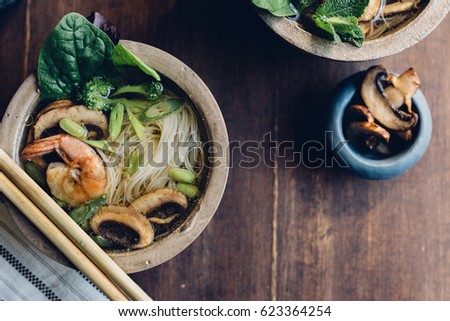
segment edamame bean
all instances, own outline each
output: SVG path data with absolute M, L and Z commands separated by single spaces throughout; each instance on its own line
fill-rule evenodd
M 178 191 L 185 195 L 185 196 L 189 198 L 193 198 L 198 195 L 199 191 L 197 187 L 197 186 L 191 184 L 181 183 L 177 183 L 176 187 Z
M 195 174 L 190 171 L 186 169 L 180 168 L 170 168 L 168 174 L 170 178 L 177 182 L 192 184 L 194 182 L 195 178 Z
M 64 131 L 73 136 L 77 138 L 85 138 L 87 134 L 87 129 L 80 125 L 74 121 L 68 118 L 64 118 L 59 121 L 59 125 Z

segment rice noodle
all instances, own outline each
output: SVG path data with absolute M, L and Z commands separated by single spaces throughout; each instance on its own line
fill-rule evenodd
M 186 104 L 177 111 L 158 120 L 146 124 L 142 141 L 138 138 L 128 118 L 124 116 L 124 122 L 121 133 L 111 144 L 114 148 L 114 152 L 109 152 L 97 150 L 106 165 L 108 203 L 118 205 L 127 205 L 140 196 L 159 188 L 172 187 L 176 184 L 169 178 L 168 173 L 171 166 L 178 167 L 182 166 L 193 172 L 201 172 L 203 164 L 203 155 L 201 147 L 200 133 L 196 116 L 190 105 Z M 126 175 L 126 170 L 128 154 L 139 152 L 142 163 L 138 170 L 133 175 Z

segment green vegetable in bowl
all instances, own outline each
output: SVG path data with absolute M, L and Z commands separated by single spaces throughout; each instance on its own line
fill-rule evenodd
M 176 189 L 187 197 L 189 198 L 193 198 L 197 196 L 199 192 L 199 191 L 198 187 L 192 184 L 182 183 L 177 183 L 176 188 Z
M 110 136 L 112 140 L 116 139 L 119 135 L 122 127 L 123 122 L 124 110 L 124 105 L 120 103 L 114 106 L 111 112 L 109 122 L 109 130 Z
M 82 85 L 96 77 L 106 77 L 120 72 L 123 67 L 135 67 L 160 82 L 160 76 L 154 69 L 147 65 L 120 42 L 116 46 L 105 31 L 115 30 L 113 40 L 118 41 L 118 30 L 109 22 L 107 30 L 102 30 L 78 13 L 69 13 L 62 19 L 46 39 L 39 54 L 37 74 L 40 86 L 41 97 L 48 100 L 71 99 Z M 107 87 L 103 88 L 98 87 L 100 95 L 106 96 L 111 88 Z M 152 85 L 153 96 L 157 95 L 159 85 Z
M 100 208 L 105 204 L 106 204 L 106 195 L 103 195 L 98 198 L 88 203 L 79 206 L 75 208 L 69 212 L 69 216 L 78 224 L 83 224 L 84 222 L 89 220 L 98 210 Z
M 107 111 L 111 110 L 116 104 L 120 103 L 127 107 L 132 107 L 137 106 L 144 108 L 151 106 L 153 103 L 149 101 L 150 97 L 159 97 L 163 91 L 159 88 L 162 88 L 152 82 L 146 83 L 134 86 L 126 85 L 116 89 L 112 82 L 102 77 L 95 77 L 87 82 L 80 90 L 77 96 L 78 100 L 84 104 L 90 109 L 94 110 Z M 141 95 L 143 99 L 126 99 L 122 97 L 115 97 L 124 95 L 125 94 L 137 94 Z
M 253 4 L 258 7 L 264 9 L 268 10 L 271 13 L 276 16 L 282 17 L 287 16 L 292 16 L 296 14 L 294 10 L 291 7 L 291 5 L 290 0 L 252 0 Z
M 114 49 L 114 54 L 112 58 L 114 65 L 119 67 L 122 66 L 133 66 L 138 68 L 146 74 L 151 76 L 158 81 L 161 81 L 160 77 L 156 71 L 152 68 L 147 65 L 133 53 L 122 44 L 120 42 Z
M 163 117 L 177 110 L 184 104 L 183 100 L 176 98 L 166 98 L 154 104 L 143 111 L 141 115 L 141 121 L 147 122 L 155 120 Z
M 87 129 L 74 121 L 68 118 L 64 118 L 59 121 L 59 125 L 64 131 L 73 136 L 80 139 L 84 139 L 87 135 Z
M 47 189 L 48 187 L 45 174 L 36 164 L 31 161 L 25 161 L 24 164 L 24 169 L 27 174 L 43 189 Z
M 362 16 L 370 0 L 328 0 L 318 8 L 312 18 L 316 25 L 318 27 L 325 31 L 337 43 L 341 43 L 342 40 L 352 42 L 357 46 L 361 47 L 364 41 L 364 33 L 358 24 L 358 18 Z
M 170 168 L 168 173 L 169 177 L 173 179 L 174 181 L 179 182 L 191 184 L 194 182 L 195 178 L 195 174 L 188 170 L 183 168 Z
M 153 82 L 149 82 L 137 85 L 126 85 L 121 87 L 112 93 L 109 97 L 115 97 L 120 95 L 133 94 L 137 94 L 141 95 L 150 100 L 156 100 L 161 96 L 163 91 L 163 87 L 161 83 L 156 81 L 151 81 Z
M 267 10 L 276 16 L 285 17 L 291 17 L 295 15 L 294 20 L 300 20 L 308 25 L 314 25 L 314 32 L 332 40 L 336 43 L 340 43 L 346 41 L 354 43 L 356 46 L 361 47 L 365 38 L 364 32 L 359 25 L 359 19 L 363 14 L 368 5 L 370 0 L 299 0 L 295 1 L 285 0 L 252 0 L 254 5 Z
M 42 98 L 52 100 L 64 99 L 69 98 L 73 95 L 75 90 L 83 83 L 94 77 L 107 73 L 110 67 L 114 51 L 114 45 L 107 35 L 78 13 L 70 13 L 65 16 L 62 19 L 46 40 L 41 49 L 38 60 L 38 77 L 40 85 L 40 93 Z
M 132 124 L 134 130 L 139 139 L 142 139 L 143 137 L 145 128 L 135 115 L 133 113 L 130 109 L 130 108 L 126 106 L 125 109 L 126 107 L 127 114 L 131 124 Z

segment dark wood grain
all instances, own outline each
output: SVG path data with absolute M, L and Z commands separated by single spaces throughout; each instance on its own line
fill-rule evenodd
M 244 168 L 238 164 L 247 159 L 234 149 L 228 187 L 218 212 L 206 230 L 187 250 L 163 265 L 131 276 L 156 300 L 450 300 L 450 198 L 447 193 L 450 183 L 450 161 L 447 157 L 450 146 L 450 131 L 446 126 L 450 121 L 450 66 L 448 62 L 450 43 L 447 35 L 450 25 L 449 17 L 427 38 L 413 47 L 390 58 L 364 63 L 339 63 L 311 56 L 292 47 L 272 33 L 258 17 L 248 2 L 236 0 L 227 2 L 227 7 L 216 1 L 147 1 L 131 0 L 89 1 L 23 0 L 15 7 L 0 13 L 0 70 L 1 78 L 0 105 L 2 113 L 23 78 L 35 69 L 39 49 L 46 36 L 66 12 L 76 11 L 86 15 L 97 9 L 120 27 L 122 37 L 155 45 L 179 58 L 197 72 L 214 94 L 223 112 L 228 127 L 232 148 L 249 140 L 251 145 L 262 140 L 267 132 L 279 142 L 292 142 L 293 149 L 286 149 L 286 157 L 278 158 L 276 163 Z M 295 152 L 301 152 L 303 143 L 311 140 L 324 141 L 323 124 L 326 117 L 326 100 L 334 86 L 349 75 L 377 63 L 383 63 L 388 69 L 400 72 L 413 65 L 418 72 L 433 114 L 434 132 L 431 144 L 423 159 L 408 173 L 396 179 L 376 182 L 359 179 L 339 169 L 308 168 L 312 163 L 286 168 L 286 160 Z

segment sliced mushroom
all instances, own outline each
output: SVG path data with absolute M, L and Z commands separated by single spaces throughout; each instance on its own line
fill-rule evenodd
M 370 123 L 374 123 L 375 121 L 374 117 L 373 116 L 370 112 L 367 107 L 360 105 L 351 105 L 349 108 L 349 112 L 351 117 L 354 118 L 358 118 L 362 121 L 366 121 Z
M 412 98 L 417 91 L 421 86 L 421 82 L 416 72 L 412 67 L 399 76 L 396 76 L 391 74 L 387 76 L 387 80 L 404 95 L 404 103 L 407 107 L 409 113 L 412 114 Z
M 187 209 L 188 203 L 186 196 L 174 190 L 170 189 L 159 189 L 152 192 L 146 194 L 138 198 L 130 204 L 130 207 L 133 208 L 143 215 L 150 213 L 154 211 L 163 205 L 171 203 L 175 203 L 184 209 Z
M 159 225 L 168 224 L 170 223 L 179 216 L 179 214 L 174 214 L 164 219 L 156 217 L 149 217 L 148 220 L 150 223 L 161 224 Z
M 52 110 L 55 109 L 66 107 L 74 106 L 75 104 L 73 101 L 69 100 L 58 100 L 56 101 L 55 101 L 46 106 L 43 110 L 41 110 L 37 117 L 38 118 L 43 114 Z
M 361 91 L 361 95 L 366 105 L 377 121 L 378 121 L 387 128 L 398 131 L 405 131 L 410 129 L 416 125 L 418 120 L 418 115 L 414 113 L 410 115 L 403 112 L 393 109 L 385 95 L 383 84 L 387 78 L 387 70 L 382 66 L 376 66 L 369 68 L 363 81 Z
M 109 205 L 101 208 L 90 220 L 90 225 L 93 231 L 98 235 L 100 235 L 123 247 L 133 249 L 137 249 L 146 247 L 152 243 L 154 238 L 154 232 L 152 227 L 148 220 L 134 209 L 120 206 Z
M 34 139 L 39 139 L 45 130 L 57 126 L 60 120 L 64 118 L 68 118 L 82 125 L 89 126 L 93 126 L 99 129 L 102 134 L 102 138 L 106 138 L 108 135 L 108 119 L 104 114 L 98 111 L 89 110 L 86 106 L 80 105 L 74 106 L 61 106 L 49 108 L 46 112 L 42 113 L 36 121 L 34 128 Z
M 408 130 L 406 131 L 393 131 L 392 133 L 403 140 L 407 142 L 412 140 L 413 134 L 412 130 Z
M 349 130 L 354 133 L 358 135 L 365 135 L 371 137 L 375 137 L 383 140 L 387 142 L 389 142 L 390 138 L 390 133 L 386 130 L 380 126 L 374 123 L 366 122 L 352 122 L 349 126 Z
M 363 14 L 360 18 L 359 20 L 362 21 L 369 21 L 373 19 L 377 14 L 380 9 L 381 1 L 382 0 L 370 0 Z
M 383 17 L 384 16 L 388 16 L 402 13 L 407 12 L 415 8 L 419 8 L 421 0 L 402 0 L 397 2 L 385 5 L 382 10 Z
M 405 99 L 403 93 L 397 88 L 393 86 L 389 86 L 384 89 L 384 95 L 386 99 L 389 104 L 394 110 L 398 110 L 400 107 L 404 105 Z

